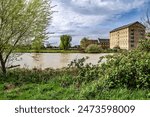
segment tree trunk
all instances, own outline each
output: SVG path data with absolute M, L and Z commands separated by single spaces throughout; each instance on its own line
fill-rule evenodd
M 4 76 L 6 76 L 6 68 L 5 63 L 1 54 L 0 53 L 0 57 L 1 69 L 2 71 Z

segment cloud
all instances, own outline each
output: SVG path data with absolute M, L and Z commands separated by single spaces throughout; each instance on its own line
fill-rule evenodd
M 150 1 L 148 0 L 52 0 L 52 4 L 54 5 L 58 5 L 54 8 L 55 11 L 59 11 L 53 14 L 53 20 L 49 30 L 56 33 L 56 35 L 62 34 L 81 35 L 95 35 L 100 33 L 101 32 L 105 33 L 107 32 L 108 34 L 108 27 L 101 27 L 101 25 L 109 23 L 113 23 L 109 21 L 115 20 L 122 16 L 122 14 L 127 13 L 135 9 L 137 9 L 137 10 L 145 6 L 146 3 Z M 103 31 L 104 29 L 105 31 L 105 32 Z

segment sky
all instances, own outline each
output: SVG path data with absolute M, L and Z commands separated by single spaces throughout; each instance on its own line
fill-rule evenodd
M 145 15 L 145 13 L 150 6 L 150 0 L 52 0 L 52 6 L 56 6 L 51 10 L 55 11 L 52 16 L 52 20 L 51 24 L 48 28 L 49 32 L 55 33 L 50 35 L 49 42 L 53 45 L 58 46 L 60 41 L 60 35 L 68 34 L 72 36 L 72 45 L 79 45 L 80 41 L 83 37 L 88 37 L 91 39 L 105 38 L 109 38 L 109 32 L 115 28 L 116 28 L 123 25 L 137 21 L 141 22 L 141 18 Z

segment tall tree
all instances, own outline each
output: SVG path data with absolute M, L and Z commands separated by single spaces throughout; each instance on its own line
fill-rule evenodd
M 69 35 L 62 35 L 60 38 L 60 49 L 67 50 L 71 45 L 72 37 Z
M 30 41 L 30 42 L 38 37 L 45 36 L 47 33 L 47 26 L 49 25 L 51 18 L 52 13 L 51 8 L 51 1 L 49 0 L 0 0 L 0 67 L 4 75 L 6 75 L 6 63 L 7 63 L 10 56 L 16 48 L 18 44 L 19 45 L 20 45 Z

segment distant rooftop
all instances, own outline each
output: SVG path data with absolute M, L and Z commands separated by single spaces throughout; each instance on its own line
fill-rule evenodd
M 98 40 L 102 40 L 106 41 L 110 39 L 106 38 L 98 38 Z
M 126 28 L 127 28 L 135 24 L 141 24 L 144 28 L 145 26 L 144 25 L 137 21 L 123 26 L 122 26 L 111 31 L 110 32 L 110 33 L 113 32 Z

